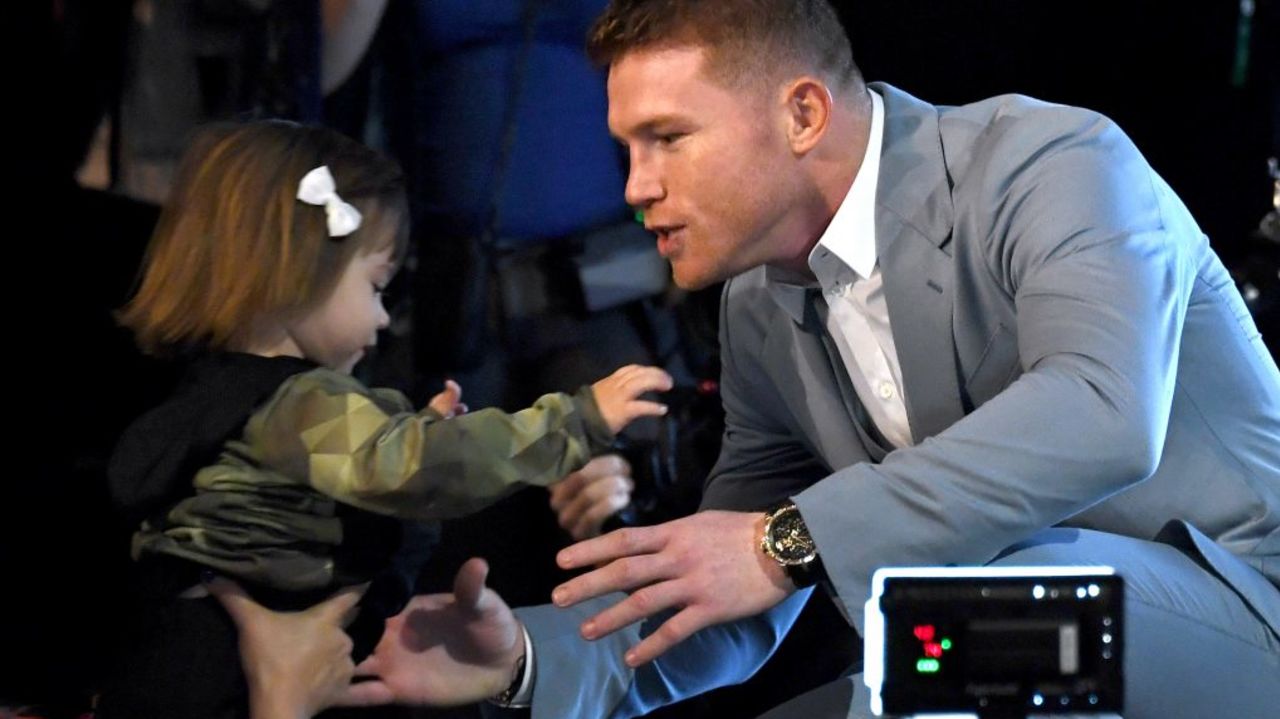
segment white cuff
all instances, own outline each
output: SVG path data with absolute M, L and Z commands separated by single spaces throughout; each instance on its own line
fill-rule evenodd
M 502 708 L 527 708 L 531 706 L 535 673 L 535 656 L 531 638 L 527 630 L 521 625 L 525 652 L 522 676 L 518 688 L 508 701 L 489 700 Z

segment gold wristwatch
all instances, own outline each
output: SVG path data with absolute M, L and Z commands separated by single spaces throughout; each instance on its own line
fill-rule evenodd
M 789 499 L 767 510 L 761 543 L 763 552 L 780 565 L 797 588 L 812 586 L 826 577 L 814 542 L 796 505 Z

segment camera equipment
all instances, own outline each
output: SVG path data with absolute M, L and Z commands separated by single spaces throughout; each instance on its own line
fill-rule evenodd
M 1123 703 L 1122 664 L 1123 581 L 1109 567 L 948 567 L 944 568 L 884 568 L 873 574 L 872 595 L 866 606 L 865 682 L 871 690 L 873 712 L 878 715 L 965 714 L 986 717 L 1024 717 L 1030 714 L 1075 714 L 1118 713 Z

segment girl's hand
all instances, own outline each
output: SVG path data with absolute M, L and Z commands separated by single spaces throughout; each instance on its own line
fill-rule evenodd
M 666 391 L 673 387 L 673 379 L 663 370 L 653 366 L 626 365 L 609 376 L 593 384 L 592 388 L 600 413 L 612 432 L 616 434 L 633 420 L 643 416 L 660 416 L 667 413 L 667 406 L 659 402 L 637 399 L 642 393 L 653 391 Z
M 452 380 L 446 380 L 444 384 L 444 390 L 436 395 L 428 402 L 428 406 L 439 413 L 446 419 L 468 412 L 468 407 L 460 401 L 462 395 L 462 391 L 459 384 Z

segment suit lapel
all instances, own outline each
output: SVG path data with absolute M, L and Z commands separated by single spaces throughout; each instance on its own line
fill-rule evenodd
M 952 330 L 953 291 L 950 259 L 935 246 L 917 238 L 899 236 L 880 257 L 885 296 L 905 390 L 906 407 L 913 437 L 917 443 L 945 429 L 963 416 L 955 359 L 955 346 Z M 895 225 L 892 221 L 878 222 L 878 234 L 882 227 Z
M 852 389 L 832 346 L 828 346 L 825 332 L 819 327 L 816 332 L 808 329 L 807 322 L 798 323 L 785 313 L 777 313 L 763 347 L 764 366 L 795 369 L 778 373 L 774 379 L 785 402 L 796 404 L 791 413 L 803 426 L 800 431 L 814 444 L 813 450 L 833 469 L 869 460 L 880 461 L 886 452 L 865 432 L 865 412 Z M 831 390 L 837 386 L 838 393 Z
M 953 332 L 954 277 L 950 247 L 953 209 L 942 151 L 936 108 L 884 84 L 874 83 L 885 102 L 885 128 L 877 190 L 876 229 L 877 250 L 887 306 L 902 375 L 907 411 L 915 443 L 934 435 L 963 417 Z

